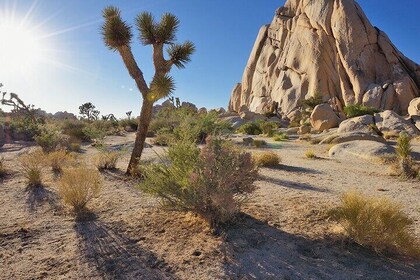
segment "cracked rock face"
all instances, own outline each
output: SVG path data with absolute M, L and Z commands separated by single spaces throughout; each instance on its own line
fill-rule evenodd
M 278 9 L 272 23 L 261 28 L 244 72 L 242 82 L 236 85 L 232 93 L 229 105 L 229 111 L 238 111 L 244 105 L 252 111 L 260 113 L 268 111 L 274 101 L 279 103 L 279 111 L 285 116 L 299 108 L 302 100 L 313 96 L 317 93 L 322 94 L 324 102 L 334 98 L 342 104 L 339 108 L 351 104 L 362 104 L 385 110 L 392 110 L 400 114 L 406 114 L 410 101 L 420 95 L 420 66 L 409 59 L 396 49 L 385 33 L 377 28 L 373 27 L 360 7 L 354 0 L 288 0 L 284 6 Z

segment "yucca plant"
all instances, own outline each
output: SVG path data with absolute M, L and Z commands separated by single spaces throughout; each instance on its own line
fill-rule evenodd
M 412 149 L 411 144 L 411 139 L 409 135 L 407 133 L 403 132 L 399 136 L 397 140 L 397 144 L 396 151 L 399 161 L 400 175 L 405 178 L 412 178 L 416 177 L 416 172 L 413 167 L 413 162 L 411 156 Z
M 104 43 L 110 50 L 117 51 L 120 55 L 130 75 L 134 80 L 143 98 L 142 107 L 134 147 L 129 164 L 127 169 L 127 173 L 135 169 L 140 160 L 149 126 L 151 121 L 153 104 L 158 100 L 168 96 L 175 90 L 174 79 L 168 74 L 174 65 L 178 68 L 184 68 L 185 64 L 189 62 L 191 56 L 195 50 L 193 42 L 187 41 L 182 44 L 176 44 L 176 35 L 180 22 L 177 17 L 169 13 L 163 14 L 159 22 L 156 22 L 151 13 L 145 12 L 139 14 L 136 18 L 136 27 L 139 33 L 140 42 L 144 45 L 151 45 L 153 49 L 153 61 L 155 72 L 152 80 L 148 85 L 145 80 L 143 74 L 136 61 L 130 47 L 133 35 L 132 31 L 132 27 L 122 20 L 121 13 L 118 8 L 111 6 L 103 9 L 103 16 L 105 21 L 102 27 L 102 32 Z M 164 50 L 165 45 L 167 46 L 168 60 L 164 56 Z

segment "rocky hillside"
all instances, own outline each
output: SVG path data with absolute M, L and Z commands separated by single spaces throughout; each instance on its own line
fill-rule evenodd
M 288 0 L 285 5 L 277 10 L 272 23 L 261 28 L 243 75 L 242 82 L 235 86 L 229 104 L 229 110 L 238 112 L 242 107 L 258 113 L 269 111 L 274 102 L 278 102 L 279 110 L 283 116 L 293 115 L 300 106 L 302 100 L 321 93 L 325 102 L 329 102 L 338 114 L 344 106 L 351 104 L 362 104 L 384 110 L 392 110 L 400 114 L 406 114 L 410 101 L 420 95 L 420 66 L 406 57 L 394 46 L 385 33 L 372 25 L 358 4 L 352 0 Z

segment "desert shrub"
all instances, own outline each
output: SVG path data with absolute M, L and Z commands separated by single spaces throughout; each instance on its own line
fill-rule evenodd
M 95 156 L 94 161 L 95 166 L 100 170 L 111 170 L 116 168 L 117 160 L 121 157 L 121 153 L 116 151 L 108 151 L 104 150 L 102 151 L 101 151 Z
M 91 141 L 96 141 L 97 144 L 102 145 L 104 139 L 107 134 L 107 133 L 106 129 L 102 127 L 98 127 L 91 125 L 90 125 L 83 128 L 83 132 L 86 137 L 85 139 L 89 139 Z
M 19 134 L 23 136 L 25 140 L 33 140 L 35 136 L 39 134 L 40 133 L 42 129 L 42 125 L 40 123 L 34 122 L 27 118 L 22 118 L 16 117 L 18 118 L 12 118 L 12 119 L 10 123 L 10 129 L 13 135 L 15 135 Z
M 5 177 L 8 173 L 8 171 L 5 165 L 5 161 L 3 157 L 0 157 L 0 178 L 1 178 Z
M 131 119 L 126 118 L 118 121 L 119 126 L 120 126 L 124 128 L 129 127 L 131 130 L 136 131 L 138 127 L 138 122 L 136 118 L 129 118 Z
M 313 150 L 307 150 L 305 153 L 305 157 L 309 159 L 316 159 L 317 157 L 314 152 Z
M 275 129 L 279 128 L 278 127 L 278 125 L 274 122 L 261 122 L 260 125 L 262 131 L 266 136 L 271 137 L 274 135 Z
M 266 152 L 262 153 L 259 153 L 254 155 L 254 159 L 256 163 L 258 166 L 267 167 L 273 167 L 277 166 L 281 162 L 281 158 L 280 157 L 277 153 L 271 152 Z
M 44 154 L 42 150 L 35 150 L 35 151 L 25 154 L 19 157 L 20 167 L 21 171 L 25 177 L 27 181 L 28 186 L 35 187 L 42 185 L 42 179 L 43 173 L 45 169 L 48 165 L 48 157 Z
M 414 169 L 413 164 L 414 166 L 413 161 L 411 155 L 412 151 L 411 140 L 410 136 L 406 133 L 402 132 L 399 136 L 397 140 L 396 154 L 397 154 L 399 161 L 398 160 L 398 165 L 396 169 L 399 170 L 399 175 L 404 178 L 415 178 L 417 175 L 417 171 Z
M 314 96 L 309 97 L 309 98 L 302 101 L 302 105 L 305 110 L 307 109 L 310 111 L 311 111 L 318 105 L 322 104 L 323 102 L 323 98 L 321 93 L 317 92 L 314 95 Z
M 81 143 L 77 141 L 73 142 L 71 142 L 68 147 L 69 151 L 74 152 L 80 152 L 81 148 Z
M 284 133 L 278 133 L 278 134 L 274 136 L 273 140 L 279 142 L 279 141 L 283 141 L 289 139 L 288 135 Z
M 348 105 L 344 107 L 344 112 L 347 118 L 351 118 L 359 116 L 368 115 L 373 115 L 376 113 L 380 112 L 381 111 L 375 108 L 357 104 L 355 105 Z
M 75 163 L 75 158 L 69 153 L 68 153 L 64 150 L 58 150 L 53 152 L 52 152 L 47 155 L 50 167 L 51 167 L 53 172 L 57 173 L 61 173 L 63 169 L 72 165 Z
M 172 131 L 167 130 L 169 129 L 163 128 L 162 127 L 156 134 L 153 140 L 153 144 L 160 146 L 168 146 L 169 144 L 174 142 L 176 137 L 175 136 Z
M 62 138 L 60 136 L 60 132 L 55 130 L 50 130 L 44 129 L 36 136 L 34 138 L 37 143 L 42 149 L 46 154 L 55 150 L 59 147 L 62 142 Z
M 352 192 L 342 196 L 340 205 L 336 208 L 330 211 L 330 215 L 342 225 L 347 235 L 357 243 L 364 246 L 373 248 L 377 253 L 392 252 L 419 256 L 420 252 L 420 245 L 409 228 L 413 222 L 403 211 L 401 206 L 385 198 L 369 198 L 360 193 Z
M 84 121 L 78 120 L 65 120 L 62 124 L 62 133 L 80 141 L 90 141 L 90 138 L 84 133 L 84 129 L 87 125 L 88 124 Z
M 72 207 L 75 213 L 79 214 L 85 210 L 88 202 L 93 198 L 99 194 L 102 184 L 102 180 L 100 175 L 97 170 L 89 169 L 82 167 L 66 169 L 65 168 L 59 182 L 59 192 L 64 202 Z
M 144 182 L 139 186 L 145 191 L 161 198 L 164 205 L 178 210 L 191 211 L 198 214 L 208 221 L 209 225 L 214 228 L 232 220 L 238 212 L 243 202 L 255 189 L 253 183 L 257 178 L 257 172 L 251 154 L 238 150 L 231 142 L 209 137 L 201 151 L 193 142 L 183 140 L 170 146 L 168 150 L 168 163 L 151 164 L 143 168 Z
M 255 139 L 253 141 L 253 145 L 258 148 L 262 147 L 267 145 L 267 142 L 263 140 L 259 140 Z
M 258 135 L 262 133 L 263 132 L 261 128 L 259 123 L 255 122 L 249 122 L 244 124 L 239 127 L 238 132 L 245 134 L 252 135 Z

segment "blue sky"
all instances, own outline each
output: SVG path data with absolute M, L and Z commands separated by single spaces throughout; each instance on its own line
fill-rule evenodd
M 258 31 L 261 25 L 271 22 L 276 8 L 283 5 L 285 1 L 275 0 L 148 0 L 126 1 L 80 0 L 65 1 L 47 0 L 29 1 L 1 0 L 0 5 L 0 25 L 5 22 L 16 24 L 24 22 L 23 26 L 42 39 L 38 40 L 48 61 L 38 61 L 24 70 L 5 65 L 0 61 L 0 80 L 4 85 L 3 90 L 16 92 L 26 101 L 51 112 L 68 110 L 77 114 L 79 104 L 90 101 L 95 104 L 102 114 L 114 113 L 118 117 L 123 117 L 126 111 L 132 111 L 137 115 L 140 109 L 141 99 L 118 54 L 108 50 L 103 44 L 99 29 L 102 21 L 101 10 L 108 5 L 115 5 L 121 8 L 123 17 L 127 22 L 132 23 L 136 14 L 142 11 L 150 11 L 158 18 L 164 12 L 172 12 L 180 18 L 181 24 L 178 36 L 179 41 L 190 40 L 196 44 L 197 50 L 186 69 L 173 71 L 177 86 L 175 94 L 183 101 L 193 102 L 199 107 L 213 108 L 227 105 L 232 87 L 241 79 L 243 71 Z M 372 24 L 386 32 L 397 47 L 407 56 L 420 64 L 420 24 L 418 24 L 418 14 L 420 10 L 420 0 L 402 0 L 397 2 L 388 0 L 358 0 Z M 153 73 L 150 47 L 143 47 L 134 39 L 133 51 L 148 82 Z M 0 51 L 2 42 L 5 38 L 0 38 Z M 7 63 L 11 64 L 10 58 Z

